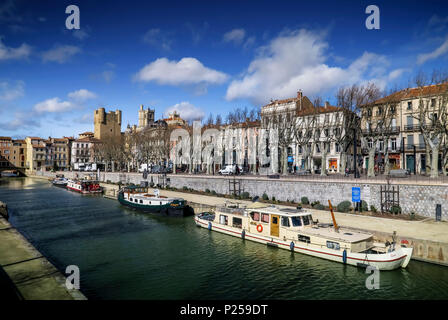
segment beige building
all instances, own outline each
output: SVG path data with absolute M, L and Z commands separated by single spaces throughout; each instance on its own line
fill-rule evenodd
M 120 138 L 121 136 L 121 127 L 122 113 L 120 110 L 106 112 L 104 108 L 100 108 L 94 111 L 94 137 L 100 140 Z
M 12 167 L 11 158 L 11 152 L 13 148 L 13 145 L 11 137 L 0 137 L 0 168 L 8 168 Z
M 43 170 L 46 166 L 46 144 L 44 139 L 37 137 L 26 137 L 25 142 L 26 140 L 26 164 L 27 170 L 31 171 L 31 172 Z
M 27 149 L 25 140 L 14 140 L 12 141 L 11 162 L 15 168 L 25 168 L 26 166 L 26 153 Z
M 363 132 L 364 146 L 363 150 L 365 155 L 368 148 L 372 146 L 373 137 L 379 131 L 374 129 L 382 122 L 385 124 L 382 130 L 384 138 L 378 140 L 376 144 L 377 152 L 375 156 L 375 167 L 384 165 L 384 155 L 387 150 L 389 154 L 390 169 L 403 168 L 415 173 L 424 173 L 426 168 L 426 145 L 419 121 L 422 105 L 426 106 L 426 122 L 423 126 L 431 125 L 431 116 L 437 119 L 440 106 L 437 101 L 442 93 L 448 91 L 448 83 L 440 85 L 433 85 L 421 87 L 405 89 L 383 98 L 376 101 L 373 106 L 368 107 L 363 113 L 361 124 Z M 367 156 L 365 157 L 364 168 L 367 168 L 368 164 Z M 441 158 L 439 155 L 439 169 L 441 166 Z

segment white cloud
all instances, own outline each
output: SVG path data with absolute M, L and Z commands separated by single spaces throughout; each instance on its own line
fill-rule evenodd
M 236 44 L 239 44 L 244 40 L 246 33 L 244 29 L 234 29 L 224 34 L 223 39 L 224 42 L 232 42 Z
M 60 46 L 55 46 L 54 48 L 47 51 L 42 54 L 42 58 L 44 62 L 50 61 L 51 62 L 65 63 L 66 62 L 74 55 L 81 52 L 81 50 L 79 47 L 68 45 L 58 45 Z
M 87 33 L 84 29 L 77 29 L 79 30 L 74 30 L 73 32 L 73 36 L 78 39 L 81 40 L 83 40 L 89 37 L 88 31 Z
M 48 99 L 35 105 L 33 109 L 38 113 L 42 113 L 46 112 L 53 113 L 59 113 L 69 111 L 76 108 L 78 106 L 72 102 L 68 101 L 62 101 L 58 98 L 56 97 L 54 98 Z
M 85 101 L 91 99 L 93 99 L 97 97 L 96 94 L 85 89 L 80 89 L 80 90 L 69 93 L 68 96 L 70 98 L 77 101 Z
M 24 129 L 29 129 L 35 127 L 40 127 L 40 123 L 34 118 L 29 116 L 29 114 L 25 112 L 16 112 L 13 119 L 6 122 L 0 122 L 0 127 L 5 130 L 11 131 L 15 131 L 19 129 L 23 130 Z
M 224 82 L 227 80 L 228 76 L 224 73 L 205 67 L 201 62 L 194 58 L 186 57 L 178 61 L 171 61 L 166 58 L 160 58 L 142 68 L 134 77 L 134 80 L 146 82 L 154 81 L 160 84 L 169 85 L 174 85 L 197 84 L 203 83 L 212 84 L 219 84 Z
M 89 124 L 93 123 L 94 119 L 93 114 L 91 113 L 87 113 L 79 117 L 74 119 L 75 122 L 83 124 Z
M 24 96 L 24 89 L 25 83 L 22 81 L 16 81 L 16 83 L 14 86 L 7 82 L 0 82 L 0 100 L 5 101 L 11 101 L 21 97 Z
M 437 48 L 433 51 L 428 53 L 418 55 L 417 59 L 417 63 L 420 64 L 422 64 L 429 60 L 435 59 L 447 53 L 448 53 L 448 37 L 442 44 L 442 45 Z
M 233 80 L 227 89 L 226 100 L 232 100 L 246 97 L 256 104 L 265 104 L 272 98 L 276 99 L 295 96 L 296 92 L 300 89 L 308 96 L 318 95 L 324 92 L 344 85 L 372 80 L 378 83 L 382 88 L 385 84 L 384 77 L 387 77 L 386 70 L 388 66 L 388 60 L 383 56 L 367 52 L 352 62 L 348 67 L 344 68 L 329 65 L 325 63 L 329 56 L 327 43 L 323 40 L 323 36 L 306 30 L 300 30 L 281 34 L 267 45 L 258 49 L 257 56 L 250 64 L 241 79 Z
M 170 112 L 171 113 L 175 111 L 177 111 L 182 119 L 189 121 L 190 120 L 198 120 L 202 119 L 205 115 L 204 111 L 188 102 L 182 102 L 167 108 L 164 113 L 167 118 Z
M 21 59 L 26 58 L 30 55 L 31 51 L 31 47 L 28 45 L 24 43 L 19 47 L 15 48 L 8 47 L 3 44 L 2 39 L 0 36 L 0 61 L 3 60 Z

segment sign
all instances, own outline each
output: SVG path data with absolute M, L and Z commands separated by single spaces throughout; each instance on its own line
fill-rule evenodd
M 288 156 L 288 162 L 291 163 L 294 161 L 293 158 L 293 156 Z
M 361 201 L 360 197 L 361 199 L 361 192 L 360 187 L 352 187 L 352 202 L 359 202 Z

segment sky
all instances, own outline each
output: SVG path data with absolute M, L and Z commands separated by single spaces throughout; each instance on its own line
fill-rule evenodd
M 28 136 L 52 137 L 75 136 L 84 131 L 93 131 L 93 111 L 101 106 L 108 110 L 122 109 L 122 130 L 138 122 L 138 109 L 141 104 L 156 110 L 156 120 L 176 109 L 186 120 L 220 114 L 224 116 L 236 107 L 259 108 L 273 99 L 294 97 L 299 89 L 311 99 L 318 97 L 335 105 L 336 90 L 344 86 L 374 82 L 383 89 L 412 87 L 412 78 L 420 71 L 429 73 L 436 69 L 445 69 L 448 64 L 448 1 L 286 1 L 243 0 L 183 1 L 43 0 L 0 0 L 0 135 L 21 138 Z M 80 29 L 66 29 L 66 20 L 70 14 L 65 12 L 68 5 L 77 5 L 80 12 Z M 372 3 L 379 8 L 379 29 L 366 29 L 366 20 L 372 13 L 365 10 Z

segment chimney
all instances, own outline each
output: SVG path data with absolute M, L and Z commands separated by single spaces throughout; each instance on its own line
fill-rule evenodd
M 297 98 L 300 99 L 302 98 L 302 91 L 300 90 L 298 91 L 297 92 Z
M 142 103 L 140 106 L 140 110 L 143 110 L 144 107 Z
M 328 101 L 326 101 L 325 104 L 325 108 L 328 108 L 330 105 Z

